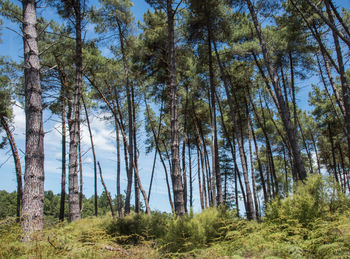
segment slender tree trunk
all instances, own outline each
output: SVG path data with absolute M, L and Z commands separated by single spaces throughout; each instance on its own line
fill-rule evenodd
M 60 98 L 61 102 L 61 113 L 62 135 L 62 159 L 61 163 L 62 167 L 61 184 L 60 211 L 59 218 L 60 221 L 64 221 L 65 213 L 66 186 L 66 140 L 67 136 L 66 127 L 66 102 L 68 87 L 68 82 L 61 63 L 58 57 L 58 56 L 55 55 L 55 59 L 58 67 L 59 76 L 61 84 Z M 70 119 L 71 114 L 70 111 L 68 115 Z
M 190 185 L 189 187 L 190 191 L 190 195 L 189 199 L 190 203 L 190 208 L 193 208 L 193 183 L 192 168 L 192 164 L 191 151 L 190 142 L 188 139 L 187 144 L 188 150 L 189 166 L 188 165 L 189 169 L 189 177 Z
M 20 159 L 18 151 L 12 133 L 8 124 L 6 120 L 3 116 L 0 116 L 1 125 L 5 130 L 7 137 L 9 141 L 14 161 L 16 173 L 17 187 L 17 210 L 16 208 L 17 221 L 20 221 L 21 215 L 21 208 L 23 191 L 22 184 L 22 172 Z
M 196 144 L 197 146 L 197 162 L 198 170 L 197 168 L 198 174 L 197 172 L 198 177 L 199 191 L 200 199 L 201 209 L 204 210 L 205 208 L 204 200 L 203 198 L 203 194 L 201 178 L 201 164 L 200 152 L 198 142 L 198 140 Z
M 337 183 L 339 183 L 339 179 L 337 174 L 337 170 L 335 152 L 335 148 L 333 140 L 333 137 L 330 124 L 328 122 L 328 130 L 329 138 L 331 145 L 331 150 L 332 156 L 333 162 L 332 160 L 333 164 L 334 176 Z
M 256 154 L 258 165 L 260 178 L 263 191 L 264 198 L 264 202 L 266 205 L 269 199 L 268 198 L 268 197 L 266 189 L 265 176 L 264 178 L 263 172 L 261 160 L 259 150 L 257 143 L 253 126 L 252 122 L 250 120 L 250 127 L 253 139 L 254 146 Z
M 134 167 L 137 167 L 138 169 L 138 156 L 137 141 L 136 122 L 136 109 L 134 91 L 134 87 L 135 86 L 131 85 L 131 97 L 132 105 L 133 125 L 133 144 L 134 152 L 133 150 L 134 158 Z M 138 213 L 139 213 L 140 209 L 140 188 L 139 186 L 137 177 L 138 177 L 136 173 L 134 173 L 135 183 L 135 212 Z M 147 201 L 148 203 L 148 198 Z
M 113 206 L 113 203 L 110 195 L 105 184 L 102 174 L 102 171 L 101 166 L 99 162 L 97 162 L 98 164 L 100 175 L 101 182 L 103 186 L 106 193 L 107 199 L 110 207 L 111 213 L 113 218 L 115 218 L 115 214 Z
M 151 216 L 151 212 L 147 197 L 147 195 L 143 187 L 142 186 L 137 165 L 135 163 L 137 161 L 134 161 L 134 167 L 137 181 L 138 181 L 138 186 L 143 196 L 145 204 L 146 209 L 146 213 Z
M 121 188 L 120 184 L 121 178 L 121 159 L 120 148 L 120 144 L 119 127 L 117 122 L 115 119 L 116 138 L 117 157 L 117 198 L 117 205 L 118 217 L 121 218 L 123 217 L 122 206 Z
M 259 207 L 257 195 L 257 191 L 255 181 L 255 174 L 254 165 L 252 148 L 251 141 L 252 136 L 250 124 L 251 124 L 250 118 L 250 114 L 247 103 L 247 117 L 248 139 L 248 143 L 250 159 L 251 167 L 251 178 L 253 191 L 253 195 L 255 208 L 256 219 L 258 219 L 260 218 L 259 211 Z
M 160 149 L 159 144 L 158 138 L 160 130 L 161 124 L 161 119 L 159 122 L 158 130 L 158 134 L 156 134 L 154 127 L 153 128 L 151 117 L 149 112 L 149 108 L 147 103 L 146 96 L 144 96 L 144 101 L 145 103 L 148 120 L 149 120 L 151 124 L 151 128 L 157 151 L 158 151 L 161 161 L 161 162 L 163 166 L 166 179 L 166 181 L 168 193 L 169 202 L 173 213 L 175 210 L 171 194 L 171 190 L 168 177 L 168 173 L 167 168 Z M 160 117 L 162 117 L 162 114 L 160 114 Z
M 79 182 L 80 180 L 79 187 L 79 205 L 80 213 L 82 212 L 83 206 L 83 169 L 82 160 L 81 143 L 81 137 L 80 132 L 81 134 L 80 127 L 80 122 L 79 125 L 79 131 L 78 129 L 79 134 L 78 149 L 79 167 Z
M 167 17 L 168 33 L 169 73 L 169 79 L 168 86 L 170 91 L 171 109 L 171 157 L 172 155 L 171 162 L 172 162 L 171 175 L 174 195 L 175 213 L 181 216 L 185 215 L 185 209 L 183 195 L 183 187 L 180 167 L 179 154 L 179 140 L 178 117 L 178 106 L 177 83 L 176 74 L 175 51 L 175 40 L 174 31 L 175 13 L 172 7 L 173 0 L 167 0 Z
M 213 178 L 215 177 L 217 197 L 214 197 L 214 206 L 219 205 L 223 203 L 222 186 L 220 170 L 219 162 L 218 149 L 217 131 L 216 118 L 216 110 L 215 91 L 214 76 L 213 67 L 212 48 L 211 31 L 209 23 L 207 24 L 208 34 L 208 47 L 209 69 L 210 88 L 211 106 L 211 123 L 212 145 L 211 147 L 212 151 L 212 170 Z
M 118 23 L 119 38 L 121 49 L 123 61 L 124 73 L 124 77 L 126 89 L 127 102 L 128 114 L 128 127 L 129 133 L 128 142 L 129 164 L 128 166 L 129 168 L 127 176 L 128 180 L 127 185 L 127 190 L 125 202 L 125 212 L 127 215 L 130 211 L 130 203 L 132 183 L 134 158 L 134 134 L 133 117 L 132 106 L 131 93 L 129 81 L 129 70 L 127 62 L 127 59 L 125 51 L 124 42 L 122 31 L 120 24 Z M 137 190 L 137 182 L 135 178 L 135 199 L 138 199 L 136 194 Z M 135 210 L 137 206 L 135 203 Z
M 23 241 L 30 241 L 32 233 L 43 229 L 43 211 L 44 189 L 44 147 L 43 142 L 44 138 L 42 112 L 42 106 L 40 76 L 40 67 L 36 23 L 37 25 L 36 6 L 36 2 L 32 0 L 22 0 L 23 10 L 23 20 L 22 29 L 24 45 L 24 77 L 25 99 L 26 129 L 25 173 L 24 178 L 24 188 L 23 197 L 22 218 Z
M 156 148 L 153 162 L 151 177 L 148 194 L 148 202 L 150 202 L 151 191 L 152 189 L 153 180 L 155 169 L 156 159 L 158 152 L 158 148 Z M 157 136 L 155 136 L 155 133 L 152 125 L 152 132 L 154 135 L 155 142 L 159 137 L 160 130 L 161 128 L 162 119 L 163 101 L 161 107 L 160 111 L 161 111 L 159 118 L 158 129 Z M 146 96 L 144 96 L 145 100 L 146 109 L 149 121 L 151 118 L 149 115 L 148 107 L 147 105 Z M 168 195 L 170 192 L 170 190 L 169 183 L 167 183 L 168 191 Z M 170 201 L 172 200 L 170 194 Z M 150 123 L 152 123 L 151 120 Z
M 99 215 L 98 214 L 98 208 L 97 204 L 98 200 L 97 185 L 97 167 L 96 162 L 97 164 L 95 149 L 91 127 L 88 113 L 85 101 L 83 96 L 81 96 L 84 110 L 85 112 L 86 119 L 89 133 L 91 146 L 92 150 L 94 166 L 94 198 L 95 216 Z
M 187 137 L 185 132 L 184 134 L 183 140 L 182 153 L 182 161 L 183 185 L 184 203 L 185 209 L 186 214 L 187 212 L 187 179 L 186 162 L 186 147 Z
M 62 98 L 61 102 L 62 110 L 61 114 L 62 126 L 62 168 L 61 187 L 61 191 L 60 210 L 60 214 L 59 219 L 64 222 L 65 210 L 65 205 L 66 185 L 66 122 L 65 115 L 66 117 L 65 110 L 65 98 L 64 93 L 61 94 Z

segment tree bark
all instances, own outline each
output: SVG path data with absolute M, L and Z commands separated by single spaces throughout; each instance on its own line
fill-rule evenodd
M 70 136 L 69 164 L 69 217 L 71 222 L 81 219 L 81 213 L 79 205 L 79 196 L 78 173 L 78 150 L 79 140 L 80 132 L 79 134 L 80 114 L 80 100 L 82 84 L 82 23 L 81 8 L 80 4 L 80 0 L 74 0 L 75 20 L 75 31 L 76 35 L 75 42 L 76 46 L 75 53 L 76 57 L 75 58 L 76 72 L 73 104 L 72 111 L 72 118 L 69 126 Z
M 171 175 L 173 187 L 174 197 L 175 213 L 181 216 L 185 215 L 185 211 L 183 195 L 183 187 L 180 167 L 179 154 L 179 140 L 178 117 L 178 105 L 177 84 L 176 73 L 175 50 L 175 35 L 174 31 L 175 13 L 172 7 L 173 0 L 167 0 L 167 15 L 168 37 L 168 47 L 169 77 L 168 86 L 170 91 L 171 109 L 171 163 L 172 161 Z
M 37 25 L 36 6 L 35 0 L 22 0 L 23 10 L 23 22 L 22 27 L 24 47 L 24 76 L 25 98 L 26 130 L 25 172 L 24 179 L 23 205 L 22 210 L 22 219 L 23 241 L 30 241 L 34 232 L 39 231 L 43 229 L 43 213 L 44 191 L 44 138 L 42 112 L 42 95 L 40 79 L 40 66 L 36 23 Z

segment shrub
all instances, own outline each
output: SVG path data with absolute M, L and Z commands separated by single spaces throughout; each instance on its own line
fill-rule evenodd
M 293 194 L 283 200 L 274 199 L 267 207 L 266 212 L 266 219 L 278 223 L 282 224 L 288 221 L 296 221 L 306 227 L 317 218 L 321 218 L 326 216 L 328 211 L 329 212 L 343 211 L 349 208 L 349 202 L 344 193 L 342 193 L 338 185 L 330 179 L 324 180 L 321 175 L 312 175 L 303 183 L 298 183 Z

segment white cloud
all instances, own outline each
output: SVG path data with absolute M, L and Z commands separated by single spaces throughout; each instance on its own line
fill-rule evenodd
M 20 136 L 24 137 L 25 131 L 25 113 L 23 107 L 22 109 L 20 105 L 17 101 L 14 106 L 13 104 L 13 113 L 14 117 L 13 121 L 15 129 L 15 134 Z
M 112 130 L 108 127 L 108 123 L 104 120 L 97 117 L 92 117 L 94 118 L 90 118 L 90 122 L 95 148 L 97 150 L 109 152 L 114 152 L 115 150 L 114 139 L 114 134 L 115 136 L 114 130 Z M 90 137 L 87 125 L 84 123 L 81 127 L 82 143 L 88 147 L 90 147 L 91 146 Z M 103 117 L 103 114 L 101 114 L 101 117 Z

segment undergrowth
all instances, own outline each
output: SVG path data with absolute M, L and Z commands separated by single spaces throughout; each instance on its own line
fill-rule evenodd
M 216 209 L 211 207 L 199 214 L 190 213 L 184 217 L 171 216 L 165 213 L 154 212 L 151 217 L 145 214 L 138 214 L 132 213 L 124 218 L 115 220 L 110 216 L 84 219 L 70 224 L 49 222 L 43 232 L 36 235 L 31 243 L 20 243 L 20 226 L 16 223 L 15 219 L 9 218 L 0 222 L 0 258 L 225 258 L 350 258 L 350 200 L 330 181 L 324 181 L 320 176 L 309 178 L 306 183 L 295 187 L 294 194 L 285 199 L 272 201 L 268 206 L 265 212 L 265 217 L 259 222 L 249 221 L 235 217 L 234 213 L 222 207 Z

